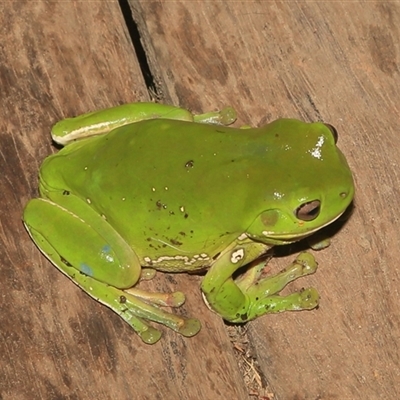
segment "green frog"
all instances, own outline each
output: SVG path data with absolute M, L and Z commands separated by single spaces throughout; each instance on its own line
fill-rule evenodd
M 353 199 L 354 189 L 352 174 L 344 156 L 336 145 L 337 133 L 332 126 L 320 122 L 308 123 L 293 119 L 279 119 L 261 127 L 243 129 L 228 127 L 237 117 L 231 108 L 195 116 L 182 108 L 152 103 L 132 103 L 63 120 L 52 127 L 53 140 L 66 147 L 45 159 L 40 170 L 40 197 L 29 202 L 24 210 L 23 221 L 30 235 L 40 250 L 53 264 L 93 298 L 116 312 L 136 331 L 145 343 L 156 343 L 162 334 L 149 321 L 162 324 L 187 337 L 195 335 L 200 329 L 200 322 L 194 318 L 185 318 L 166 311 L 161 306 L 179 307 L 185 300 L 184 293 L 148 293 L 136 287 L 139 281 L 153 275 L 151 271 L 180 272 L 207 271 L 201 283 L 201 290 L 206 304 L 228 322 L 239 323 L 251 320 L 265 314 L 289 310 L 314 309 L 318 303 L 318 293 L 313 287 L 284 296 L 278 294 L 288 283 L 302 276 L 315 272 L 318 265 L 310 253 L 303 252 L 283 271 L 273 276 L 264 276 L 265 263 L 255 261 L 272 247 L 299 241 L 335 221 L 347 208 Z

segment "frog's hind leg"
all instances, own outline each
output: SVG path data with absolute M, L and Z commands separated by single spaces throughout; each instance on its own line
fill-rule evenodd
M 145 295 L 143 291 L 134 290 L 130 291 L 123 290 L 136 284 L 140 277 L 141 269 L 139 261 L 135 253 L 111 226 L 86 203 L 71 193 L 52 193 L 53 201 L 46 199 L 35 199 L 30 201 L 24 211 L 24 221 L 29 233 L 42 253 L 62 272 L 70 278 L 94 299 L 109 307 L 120 316 L 137 332 L 145 343 L 154 343 L 162 336 L 159 331 L 147 324 L 146 320 L 160 323 L 185 336 L 194 336 L 200 329 L 200 322 L 196 319 L 187 319 L 165 312 L 158 305 L 169 305 L 178 306 L 184 303 L 184 296 L 181 292 L 157 296 Z
M 140 103 L 131 103 L 80 115 L 76 117 L 64 119 L 55 124 L 52 129 L 52 137 L 54 141 L 60 144 L 65 145 L 75 140 L 91 136 L 99 135 L 107 133 L 116 128 L 145 120 L 166 118 L 167 119 L 189 121 L 193 121 L 193 115 L 187 110 L 177 107 L 168 105 L 146 102 Z
M 116 128 L 145 120 L 156 119 L 166 119 L 226 125 L 233 123 L 236 119 L 236 112 L 231 107 L 227 107 L 220 111 L 212 112 L 194 116 L 190 111 L 178 107 L 155 103 L 145 102 L 141 103 L 130 103 L 81 115 L 76 117 L 64 119 L 55 124 L 52 129 L 52 139 L 63 146 L 73 141 L 88 137 L 107 133 Z

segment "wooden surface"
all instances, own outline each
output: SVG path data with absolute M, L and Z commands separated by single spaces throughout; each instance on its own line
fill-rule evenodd
M 158 290 L 182 289 L 189 295 L 184 312 L 198 317 L 204 326 L 199 336 L 186 340 L 166 329 L 160 343 L 147 347 L 119 317 L 92 300 L 49 264 L 33 245 L 21 223 L 21 211 L 28 200 L 37 195 L 37 169 L 45 156 L 55 151 L 48 134 L 52 124 L 63 117 L 130 101 L 146 101 L 150 97 L 118 2 L 64 2 L 24 1 L 0 3 L 0 191 L 1 195 L 0 224 L 1 255 L 0 272 L 0 399 L 227 399 L 265 398 L 270 391 L 276 399 L 395 399 L 400 397 L 399 341 L 400 335 L 398 261 L 400 257 L 399 213 L 400 205 L 399 65 L 400 5 L 395 2 L 204 1 L 130 1 L 153 77 L 152 95 L 200 113 L 229 104 L 237 108 L 240 124 L 257 124 L 280 117 L 297 117 L 307 121 L 322 120 L 334 124 L 339 132 L 339 143 L 355 175 L 356 193 L 352 218 L 336 225 L 331 247 L 316 254 L 320 265 L 316 274 L 291 284 L 290 290 L 313 285 L 321 292 L 321 305 L 317 311 L 266 316 L 247 325 L 248 349 L 257 361 L 264 388 L 251 393 L 238 364 L 224 323 L 203 305 L 198 289 L 200 278 L 196 276 L 159 274 L 152 286 Z M 291 260 L 292 256 L 271 262 L 273 271 Z

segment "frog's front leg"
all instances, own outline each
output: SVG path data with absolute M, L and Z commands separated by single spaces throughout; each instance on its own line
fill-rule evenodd
M 55 124 L 52 129 L 52 137 L 55 142 L 64 145 L 76 140 L 91 136 L 99 135 L 107 133 L 116 128 L 141 121 L 152 119 L 166 119 L 225 125 L 231 125 L 236 119 L 236 113 L 233 108 L 227 107 L 220 111 L 206 113 L 199 115 L 194 115 L 187 110 L 178 107 L 162 104 L 141 102 L 143 103 L 130 103 L 81 115 L 76 117 L 64 119 Z
M 147 343 L 155 343 L 161 336 L 160 332 L 147 324 L 146 320 L 163 324 L 185 336 L 193 336 L 201 329 L 198 319 L 186 319 L 168 313 L 159 308 L 159 305 L 180 306 L 184 301 L 184 295 L 179 292 L 168 294 L 150 294 L 131 287 L 135 285 L 140 278 L 141 268 L 139 260 L 135 252 L 104 218 L 98 214 L 84 201 L 68 192 L 52 192 L 49 199 L 35 199 L 30 201 L 24 211 L 24 222 L 31 236 L 39 248 L 49 259 L 52 263 L 92 297 L 110 308 L 122 317 L 140 336 Z
M 234 280 L 232 275 L 241 267 L 247 264 L 263 253 L 268 247 L 263 244 L 250 241 L 237 242 L 224 252 L 221 255 L 207 273 L 202 283 L 202 290 L 209 306 L 226 320 L 232 322 L 245 322 L 267 313 L 273 313 L 292 310 L 314 309 L 318 304 L 318 294 L 315 289 L 310 288 L 285 296 L 281 296 L 277 294 L 290 282 L 298 278 L 315 272 L 317 265 L 312 255 L 308 253 L 301 253 L 292 264 L 274 276 L 258 279 L 265 265 L 259 264 L 251 267 L 244 279 L 238 278 Z

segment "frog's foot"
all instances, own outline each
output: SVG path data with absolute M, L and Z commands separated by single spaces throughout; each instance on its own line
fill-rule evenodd
M 137 333 L 144 342 L 148 344 L 155 344 L 161 337 L 161 332 L 157 329 L 148 324 L 148 321 L 159 323 L 187 337 L 195 336 L 201 328 L 200 322 L 196 319 L 191 318 L 187 319 L 180 316 L 169 313 L 161 309 L 160 306 L 165 306 L 178 307 L 184 303 L 185 297 L 183 293 L 177 292 L 167 294 L 149 293 L 139 289 L 133 288 L 124 290 L 113 287 L 90 277 L 76 270 L 72 267 L 66 264 L 56 254 L 52 254 L 51 261 L 57 265 L 63 265 L 61 271 L 72 279 L 73 281 L 93 298 L 111 309 L 129 324 Z
M 76 272 L 72 278 L 80 286 L 84 288 L 90 296 L 110 308 L 124 319 L 138 334 L 145 343 L 152 344 L 158 341 L 161 336 L 161 332 L 148 324 L 147 321 L 159 323 L 187 337 L 195 336 L 201 328 L 200 322 L 196 319 L 189 319 L 169 313 L 161 309 L 159 305 L 166 306 L 178 307 L 184 303 L 185 299 L 183 293 L 178 292 L 167 294 L 153 294 L 137 289 L 122 290 L 105 284 L 83 274 Z
M 190 337 L 196 335 L 201 328 L 200 322 L 196 319 L 192 318 L 187 319 L 180 316 L 169 313 L 158 307 L 165 306 L 178 307 L 184 303 L 185 299 L 184 294 L 180 292 L 176 292 L 167 294 L 161 293 L 151 293 L 136 289 L 121 290 L 109 286 L 112 298 L 112 305 L 107 298 L 107 303 L 104 303 L 118 313 L 137 332 L 144 342 L 151 344 L 159 340 L 161 336 L 160 332 L 146 323 L 145 320 L 156 322 L 164 325 L 186 337 Z M 103 302 L 101 298 L 97 300 Z
M 318 233 L 311 236 L 306 239 L 309 246 L 311 248 L 316 251 L 322 250 L 330 246 L 331 239 L 326 237 L 320 236 Z
M 281 296 L 277 294 L 290 282 L 295 280 L 300 277 L 314 273 L 317 268 L 317 264 L 313 256 L 309 253 L 303 252 L 286 268 L 276 275 L 258 280 L 261 270 L 261 263 L 253 268 L 243 281 L 239 279 L 235 282 L 245 295 L 247 299 L 247 306 L 243 308 L 244 313 L 238 313 L 232 322 L 241 322 L 250 320 L 267 313 L 275 313 L 285 311 L 312 309 L 318 306 L 319 296 L 317 291 L 313 288 L 304 289 L 298 292 L 285 296 Z
M 222 125 L 229 125 L 236 121 L 237 116 L 236 115 L 236 111 L 231 107 L 226 107 L 221 110 L 214 112 L 210 112 L 198 115 L 194 115 L 193 118 L 194 122 Z

